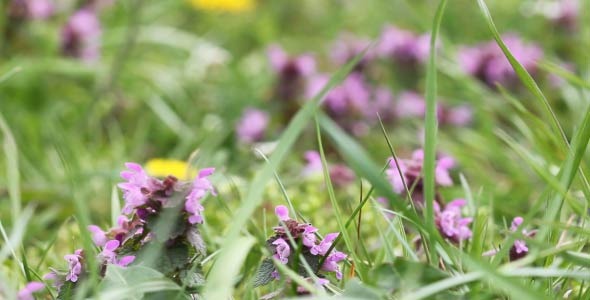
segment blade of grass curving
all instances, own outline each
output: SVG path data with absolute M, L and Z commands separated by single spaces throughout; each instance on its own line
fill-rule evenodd
M 563 189 L 567 191 L 572 184 L 577 171 L 588 146 L 590 139 L 590 105 L 587 109 L 586 114 L 572 141 L 572 149 L 568 154 L 558 174 L 559 182 Z M 543 221 L 547 223 L 553 222 L 559 215 L 565 196 L 561 193 L 553 193 L 548 202 L 549 206 L 544 217 Z M 540 241 L 546 238 L 551 229 L 550 226 L 544 225 L 535 238 Z
M 121 214 L 121 203 L 119 197 L 118 190 L 116 186 L 113 186 L 111 194 L 111 206 L 110 204 L 111 212 L 111 222 L 113 227 L 119 226 L 118 225 L 118 219 Z
M 279 177 L 277 172 L 273 168 L 273 173 L 275 180 L 279 186 L 280 190 L 288 205 L 291 212 L 291 214 L 296 220 L 298 215 L 293 205 L 283 184 Z M 256 148 L 257 149 L 254 149 L 258 155 L 262 157 L 265 161 L 266 163 L 270 163 L 270 162 L 267 157 L 261 150 Z
M 33 213 L 33 210 L 29 205 L 22 213 L 16 221 L 12 228 L 10 236 L 9 237 L 0 219 L 0 232 L 5 242 L 3 246 L 0 250 L 0 265 L 3 265 L 3 263 L 10 254 L 17 263 L 16 266 L 25 274 L 23 266 L 19 259 L 17 251 L 21 243 L 26 231 L 28 223 Z
M 273 175 L 273 170 L 277 168 L 289 152 L 298 137 L 306 126 L 324 97 L 334 87 L 339 84 L 356 65 L 364 55 L 366 51 L 366 49 L 341 68 L 331 77 L 329 81 L 315 97 L 309 101 L 298 111 L 282 134 L 274 151 L 269 160 L 271 162 L 265 165 L 261 170 L 257 172 L 250 186 L 243 202 L 238 209 L 232 223 L 222 244 L 221 251 L 230 253 L 235 250 L 230 247 L 233 241 L 237 239 L 244 228 L 250 217 L 263 200 L 264 187 Z M 220 296 L 214 299 L 226 299 L 231 295 L 233 288 L 232 280 L 225 274 L 225 270 L 216 264 L 211 270 L 210 276 L 216 278 L 222 278 L 226 283 L 218 286 L 212 286 L 209 280 L 204 288 L 204 292 L 213 295 Z
M 230 299 L 231 293 L 228 295 L 227 285 L 233 286 L 233 279 L 237 276 L 246 257 L 250 251 L 250 249 L 256 241 L 253 237 L 239 237 L 229 242 L 228 246 L 233 251 L 221 251 L 215 262 L 214 268 L 220 268 L 225 271 L 223 273 L 219 273 L 212 271 L 208 277 L 206 287 L 203 293 L 204 299 Z
M 576 86 L 590 90 L 590 84 L 563 67 L 554 63 L 545 61 L 539 64 L 540 68 L 548 72 L 555 74 L 564 79 L 569 83 Z
M 441 0 L 436 11 L 432 27 L 430 42 L 430 52 L 426 75 L 426 93 L 425 97 L 426 101 L 425 128 L 424 161 L 423 169 L 424 175 L 423 181 L 424 187 L 424 198 L 425 208 L 424 212 L 426 225 L 430 232 L 436 231 L 434 217 L 435 183 L 436 140 L 438 124 L 437 120 L 436 103 L 437 92 L 436 47 L 437 38 L 441 22 L 446 6 L 447 0 Z M 438 260 L 436 251 L 429 251 L 431 264 L 438 264 Z M 434 236 L 430 235 L 430 246 L 435 246 Z
M 0 131 L 2 132 L 3 140 L 3 149 L 5 154 L 6 172 L 8 183 L 8 189 L 11 205 L 12 224 L 16 223 L 20 213 L 21 207 L 20 175 L 18 161 L 18 148 L 12 132 L 9 127 L 2 114 L 0 112 Z
M 532 77 L 520 63 L 516 59 L 512 54 L 502 39 L 491 16 L 490 12 L 484 0 L 477 0 L 478 4 L 483 15 L 494 38 L 511 65 L 518 77 L 525 86 L 543 106 L 545 114 L 549 117 L 552 128 L 560 137 L 565 147 L 570 148 L 570 146 L 567 137 L 547 99 Z M 578 165 L 578 167 L 582 181 L 586 190 L 590 190 L 590 184 L 581 168 Z
M 22 70 L 23 69 L 19 66 L 12 68 L 5 73 L 0 76 L 0 83 L 4 82 L 5 81 L 14 75 Z
M 360 271 L 356 272 L 361 280 L 367 275 L 365 266 L 362 262 L 355 250 L 349 233 L 342 219 L 342 213 L 336 199 L 330 176 L 328 167 L 325 156 L 322 140 L 319 124 L 316 117 L 316 134 L 324 177 L 325 184 L 328 192 L 329 197 L 340 232 L 339 237 L 341 234 L 343 238 L 348 251 L 354 262 L 355 267 Z M 326 258 L 329 254 L 328 251 L 319 265 L 321 267 Z

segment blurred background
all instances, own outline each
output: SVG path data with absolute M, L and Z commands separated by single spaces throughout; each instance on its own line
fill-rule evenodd
M 253 152 L 253 147 L 270 154 L 275 141 L 302 103 L 315 95 L 333 72 L 367 48 L 365 56 L 342 85 L 329 94 L 322 108 L 369 151 L 375 161 L 383 164 L 391 156 L 376 117 L 378 112 L 399 156 L 407 157 L 422 145 L 425 75 L 425 62 L 428 56 L 429 31 L 437 1 L 371 0 L 364 1 L 328 0 L 270 1 L 258 0 L 114 1 L 28 0 L 2 0 L 0 19 L 0 123 L 4 145 L 0 159 L 0 219 L 12 224 L 10 197 L 21 197 L 23 206 L 36 205 L 36 216 L 29 228 L 28 243 L 40 243 L 74 213 L 74 198 L 82 199 L 90 208 L 93 223 L 108 223 L 110 196 L 126 161 L 145 163 L 156 158 L 186 161 L 197 168 L 214 165 L 219 171 L 218 185 L 223 192 L 218 207 L 236 207 L 245 183 L 264 161 Z M 540 165 L 555 170 L 565 155 L 547 129 L 540 105 L 520 83 L 497 47 L 475 1 L 461 0 L 448 3 L 437 45 L 439 64 L 439 151 L 456 158 L 455 183 L 463 173 L 480 203 L 492 206 L 489 213 L 502 218 L 523 212 L 539 196 L 545 184 L 507 141 L 514 140 Z M 589 8 L 588 1 L 537 1 L 507 0 L 487 2 L 494 19 L 512 52 L 540 84 L 569 137 L 588 105 L 580 88 L 588 85 Z M 313 123 L 278 172 L 301 210 L 310 214 L 326 203 L 318 181 L 309 181 L 302 172 L 306 164 L 305 151 L 317 149 Z M 339 189 L 343 199 L 358 199 L 358 183 Z M 464 195 L 464 189 L 460 185 L 442 192 L 449 198 Z M 337 151 L 327 144 L 329 162 L 342 163 Z M 337 175 L 344 182 L 355 182 L 354 174 L 342 169 Z M 212 212 L 211 219 L 231 220 L 230 212 Z M 277 189 L 269 190 L 269 202 L 281 197 Z M 160 161 L 154 168 L 172 169 L 169 161 Z

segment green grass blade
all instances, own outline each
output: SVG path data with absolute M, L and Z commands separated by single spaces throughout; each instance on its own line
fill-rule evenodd
M 426 225 L 430 232 L 436 231 L 434 217 L 435 185 L 436 138 L 438 125 L 437 122 L 436 102 L 437 94 L 436 45 L 437 38 L 441 22 L 446 6 L 447 0 L 440 0 L 434 19 L 432 27 L 430 43 L 430 53 L 426 76 L 426 93 L 425 97 L 426 101 L 425 128 L 424 163 L 423 169 L 424 175 L 423 181 L 424 183 L 424 196 L 425 208 L 424 212 Z M 438 264 L 438 260 L 436 251 L 429 251 L 431 264 Z M 434 246 L 434 236 L 430 234 L 430 245 Z

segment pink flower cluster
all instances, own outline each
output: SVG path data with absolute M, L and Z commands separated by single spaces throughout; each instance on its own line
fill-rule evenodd
M 406 186 L 411 193 L 412 199 L 419 209 L 423 207 L 423 184 L 422 180 L 423 174 L 424 153 L 422 149 L 414 151 L 410 159 L 398 159 L 397 162 L 392 158 L 389 159 L 389 168 L 385 171 L 395 193 L 405 195 Z M 435 221 L 437 228 L 443 237 L 455 243 L 458 243 L 471 237 L 472 233 L 469 226 L 472 222 L 472 218 L 468 217 L 463 217 L 462 209 L 466 204 L 465 199 L 456 199 L 445 205 L 437 191 L 434 205 Z M 448 156 L 440 156 L 435 163 L 435 183 L 437 187 L 447 187 L 453 185 L 453 181 L 450 174 L 450 170 L 456 165 L 454 159 Z M 381 203 L 388 203 L 384 198 L 379 199 Z
M 102 273 L 109 264 L 125 267 L 134 262 L 135 255 L 123 255 L 137 250 L 137 246 L 141 247 L 155 238 L 155 233 L 151 232 L 147 225 L 151 216 L 156 216 L 164 207 L 176 207 L 182 205 L 183 214 L 179 217 L 186 221 L 184 231 L 190 231 L 193 225 L 203 223 L 203 207 L 201 201 L 209 194 L 216 195 L 215 190 L 208 177 L 214 173 L 214 168 L 206 168 L 201 170 L 192 182 L 182 182 L 172 176 L 160 179 L 149 176 L 139 164 L 131 163 L 126 163 L 127 170 L 121 172 L 121 177 L 126 181 L 118 185 L 123 192 L 125 204 L 122 210 L 122 215 L 118 217 L 117 226 L 105 231 L 95 225 L 88 226 L 93 242 L 101 249 L 97 256 L 97 260 L 101 265 Z M 43 278 L 54 281 L 54 286 L 59 289 L 66 282 L 77 283 L 85 274 L 85 255 L 82 249 L 78 249 L 72 254 L 65 255 L 64 258 L 67 262 L 69 268 L 64 272 L 53 270 Z M 31 288 L 23 290 L 23 297 L 30 294 Z M 173 196 L 179 193 L 183 198 Z M 180 204 L 178 199 L 182 199 Z
M 332 246 L 339 233 L 332 233 L 328 234 L 318 243 L 316 235 L 319 230 L 310 224 L 301 223 L 290 218 L 287 207 L 280 205 L 275 208 L 275 213 L 281 222 L 280 226 L 274 227 L 275 235 L 267 241 L 271 247 L 274 257 L 283 264 L 288 265 L 291 254 L 294 253 L 295 245 L 291 244 L 290 238 L 294 239 L 296 246 L 301 240 L 301 244 L 305 247 L 300 251 L 306 260 L 314 259 L 319 261 L 324 260 L 323 264 L 318 269 L 322 271 L 335 273 L 337 279 L 342 279 L 342 273 L 338 263 L 346 259 L 347 255 L 342 252 L 335 250 L 328 252 Z M 279 278 L 278 272 L 274 271 L 272 277 Z
M 344 164 L 334 164 L 328 166 L 331 181 L 334 185 L 339 187 L 346 186 L 351 183 L 355 180 L 355 175 L 353 171 Z M 309 178 L 319 176 L 323 176 L 323 168 L 320 154 L 316 151 L 306 151 L 304 155 L 306 162 L 301 174 L 304 178 Z

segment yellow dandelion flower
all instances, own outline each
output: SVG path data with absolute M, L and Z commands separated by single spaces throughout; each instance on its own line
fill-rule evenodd
M 241 12 L 248 11 L 252 9 L 254 5 L 254 0 L 189 0 L 193 7 L 200 9 L 212 11 L 221 11 L 232 12 L 236 13 Z
M 178 160 L 157 158 L 149 160 L 146 164 L 145 168 L 148 174 L 155 177 L 165 177 L 169 175 L 175 176 L 179 179 L 184 180 L 188 180 L 194 178 L 197 174 L 196 170 L 190 168 L 190 167 L 186 162 Z

